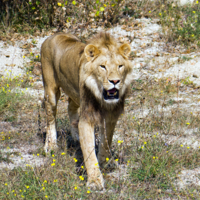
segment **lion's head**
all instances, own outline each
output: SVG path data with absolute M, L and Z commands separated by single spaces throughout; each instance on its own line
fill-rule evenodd
M 112 37 L 107 33 L 99 33 L 96 37 L 91 39 L 86 47 L 85 46 L 84 52 L 88 62 L 85 65 L 83 69 L 84 71 L 84 80 L 86 87 L 90 89 L 90 90 L 101 103 L 106 104 L 115 104 L 119 102 L 121 98 L 125 95 L 128 86 L 129 86 L 132 79 L 132 63 L 128 59 L 131 49 L 128 44 L 120 44 Z

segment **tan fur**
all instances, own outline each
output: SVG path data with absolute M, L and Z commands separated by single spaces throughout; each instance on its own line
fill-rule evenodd
M 119 45 L 113 37 L 106 33 L 100 33 L 95 36 L 85 44 L 81 43 L 78 38 L 70 34 L 59 33 L 50 37 L 43 43 L 41 51 L 41 58 L 44 89 L 45 93 L 44 98 L 47 117 L 47 135 L 44 148 L 47 153 L 49 150 L 57 148 L 56 137 L 56 109 L 58 100 L 60 96 L 60 87 L 69 97 L 68 113 L 69 113 L 71 128 L 71 133 L 74 139 L 79 138 L 83 154 L 88 177 L 88 181 L 87 185 L 95 189 L 102 189 L 104 185 L 103 177 L 99 168 L 99 164 L 104 165 L 106 161 L 106 157 L 110 157 L 110 147 L 115 126 L 119 116 L 123 112 L 124 102 L 132 77 L 132 65 L 128 58 L 131 49 L 128 44 Z M 99 125 L 101 130 L 101 139 L 99 147 L 98 160 L 95 153 L 94 132 L 95 125 Z M 105 123 L 105 131 L 104 128 L 104 121 Z

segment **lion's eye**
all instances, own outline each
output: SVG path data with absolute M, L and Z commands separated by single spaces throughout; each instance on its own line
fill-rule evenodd
M 105 69 L 107 68 L 103 65 L 100 65 L 101 68 Z
M 119 65 L 119 68 L 122 68 L 123 66 L 124 65 Z

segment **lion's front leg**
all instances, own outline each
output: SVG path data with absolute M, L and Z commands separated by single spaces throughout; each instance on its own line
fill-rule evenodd
M 81 147 L 83 154 L 85 164 L 88 176 L 88 180 L 87 185 L 88 186 L 95 190 L 98 189 L 103 189 L 104 187 L 104 182 L 103 177 L 100 171 L 98 161 L 95 153 L 94 126 L 93 124 L 81 119 L 80 119 L 78 127 L 79 127 L 79 135 Z
M 105 127 L 105 131 L 103 127 L 101 129 L 101 135 L 99 147 L 99 151 L 98 156 L 99 164 L 103 167 L 107 164 L 106 162 L 106 158 L 110 158 L 111 157 L 111 153 L 110 151 L 113 135 L 116 123 L 116 120 L 115 122 L 111 122 L 107 121 Z

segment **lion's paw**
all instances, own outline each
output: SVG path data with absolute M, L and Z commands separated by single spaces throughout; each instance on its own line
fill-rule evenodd
M 92 180 L 89 179 L 86 185 L 86 186 L 90 188 L 90 189 L 95 191 L 96 190 L 103 190 L 104 188 L 104 182 L 102 174 L 97 178 L 95 179 L 90 179 Z

